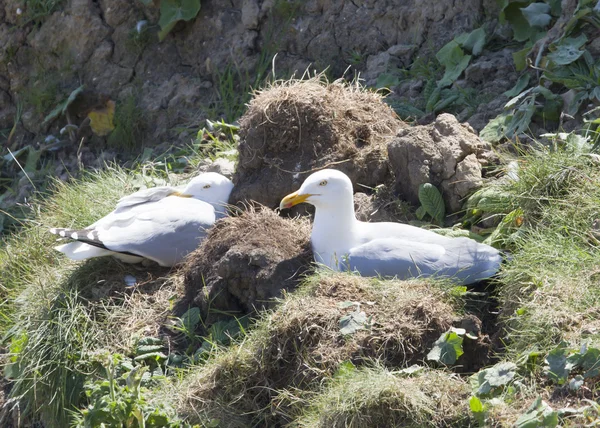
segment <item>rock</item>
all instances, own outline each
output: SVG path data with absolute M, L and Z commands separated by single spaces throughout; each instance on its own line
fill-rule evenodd
M 388 152 L 391 166 L 396 178 L 395 190 L 403 197 L 414 205 L 419 205 L 418 190 L 420 184 L 431 183 L 441 191 L 448 210 L 452 212 L 460 211 L 464 199 L 482 184 L 482 165 L 487 165 L 494 160 L 490 145 L 479 138 L 470 127 L 459 123 L 454 116 L 447 114 L 440 114 L 431 125 L 418 126 L 401 130 L 395 139 L 388 144 Z
M 234 173 L 235 169 L 235 163 L 231 160 L 224 158 L 216 158 L 214 162 L 209 159 L 201 164 L 198 168 L 198 172 L 215 172 L 223 175 L 231 179 Z
M 218 221 L 197 250 L 189 255 L 184 268 L 184 275 L 187 301 L 198 305 L 205 317 L 215 316 L 215 312 L 209 312 L 210 308 L 222 311 L 236 311 L 244 313 L 251 313 L 258 309 L 271 306 L 275 297 L 280 297 L 282 290 L 290 290 L 295 288 L 301 279 L 303 273 L 309 269 L 312 259 L 309 242 L 310 232 L 310 222 L 306 219 L 286 219 L 278 216 L 274 211 L 265 208 L 257 210 L 251 209 L 236 217 L 228 217 Z
M 363 73 L 363 77 L 367 86 L 374 86 L 377 80 L 378 76 L 387 72 L 392 68 L 398 66 L 398 60 L 387 52 L 382 52 L 376 55 L 372 55 L 367 59 L 367 63 L 365 72 Z
M 233 180 L 235 184 L 230 202 L 237 203 L 247 200 L 253 200 L 274 209 L 285 195 L 295 190 L 310 173 L 317 169 L 328 167 L 339 169 L 347 174 L 356 186 L 360 184 L 372 187 L 384 182 L 390 177 L 386 155 L 386 140 L 396 134 L 399 129 L 406 126 L 382 100 L 378 94 L 341 83 L 329 84 L 317 78 L 276 85 L 260 92 L 250 103 L 247 112 L 240 120 L 240 137 L 238 165 Z

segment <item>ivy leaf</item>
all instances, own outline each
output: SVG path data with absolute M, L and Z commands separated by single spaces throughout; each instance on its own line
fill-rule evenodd
M 581 34 L 578 38 L 567 38 L 563 39 L 553 52 L 552 52 L 547 56 L 555 65 L 567 65 L 572 63 L 581 57 L 585 51 L 580 49 L 588 40 L 585 34 Z
M 418 197 L 422 205 L 428 214 L 440 224 L 442 224 L 445 216 L 445 205 L 441 194 L 436 187 L 429 183 L 424 183 L 419 186 Z
M 568 386 L 570 390 L 575 391 L 579 390 L 584 383 L 584 378 L 580 375 L 578 375 L 571 379 Z
M 437 361 L 446 365 L 454 364 L 457 360 L 464 352 L 462 347 L 463 339 L 456 331 L 451 330 L 442 334 L 440 337 L 434 344 L 432 350 L 428 353 L 427 358 L 429 360 Z
M 359 330 L 364 329 L 367 319 L 365 312 L 360 312 L 356 311 L 342 317 L 339 322 L 340 331 L 343 335 L 347 335 L 352 334 Z
M 550 12 L 551 8 L 547 3 L 539 2 L 535 3 L 532 3 L 528 6 L 520 9 L 524 17 L 528 21 L 529 25 L 533 27 L 544 28 L 548 26 L 551 20 Z
M 502 113 L 490 121 L 480 132 L 479 136 L 484 140 L 491 143 L 496 143 L 503 139 L 506 135 L 506 131 L 509 120 L 511 116 L 506 113 Z
M 161 29 L 159 33 L 159 40 L 162 41 L 179 20 L 188 21 L 194 19 L 197 15 L 200 9 L 200 0 L 161 0 L 160 10 L 161 14 L 159 22 Z

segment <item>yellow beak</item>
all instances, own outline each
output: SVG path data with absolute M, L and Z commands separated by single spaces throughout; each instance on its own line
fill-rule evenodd
M 185 194 L 181 192 L 177 191 L 176 191 L 172 193 L 168 196 L 174 196 L 186 198 L 190 198 L 193 196 L 189 194 Z
M 297 191 L 286 196 L 281 200 L 280 205 L 280 209 L 285 209 L 290 208 L 295 205 L 305 202 L 311 195 L 309 194 L 305 194 L 299 195 Z

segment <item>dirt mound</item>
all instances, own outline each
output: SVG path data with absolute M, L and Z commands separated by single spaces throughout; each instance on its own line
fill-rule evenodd
M 491 145 L 481 140 L 473 130 L 467 125 L 460 124 L 455 117 L 449 114 L 440 114 L 432 124 L 402 129 L 397 136 L 388 146 L 388 153 L 392 169 L 396 178 L 396 191 L 404 198 L 415 205 L 419 205 L 418 196 L 419 185 L 428 182 L 436 186 L 442 193 L 447 208 L 452 212 L 460 211 L 464 199 L 474 190 L 482 185 L 482 168 L 496 161 L 496 156 L 491 150 Z
M 294 80 L 277 83 L 257 93 L 244 116 L 240 120 L 239 162 L 233 180 L 235 184 L 231 198 L 232 203 L 248 200 L 253 200 L 270 207 L 276 207 L 285 195 L 295 190 L 310 173 L 325 167 L 334 167 L 346 173 L 354 183 L 373 187 L 385 181 L 389 174 L 386 150 L 386 144 L 405 124 L 399 120 L 391 108 L 383 103 L 380 95 L 366 90 L 357 83 L 327 82 L 321 75 L 308 80 Z
M 225 218 L 217 222 L 199 248 L 188 256 L 184 271 L 186 294 L 188 302 L 192 301 L 201 308 L 204 315 L 209 315 L 209 307 L 225 311 L 253 312 L 257 308 L 268 306 L 272 298 L 281 296 L 281 291 L 295 288 L 302 276 L 310 266 L 312 259 L 309 242 L 310 226 L 307 219 L 285 219 L 280 217 L 272 210 L 262 207 L 257 209 L 251 207 L 238 216 Z
M 347 274 L 331 273 L 310 277 L 302 290 L 284 299 L 274 312 L 266 314 L 245 342 L 218 356 L 216 360 L 200 369 L 190 380 L 188 387 L 182 394 L 182 412 L 223 420 L 233 415 L 249 415 L 246 420 L 239 420 L 239 427 L 258 422 L 250 414 L 268 426 L 278 426 L 287 422 L 301 399 L 288 401 L 284 391 L 314 391 L 326 379 L 332 376 L 343 361 L 351 361 L 355 366 L 368 365 L 375 360 L 388 367 L 402 367 L 423 359 L 436 339 L 452 325 L 459 326 L 463 321 L 438 288 L 421 281 L 384 281 Z M 356 310 L 357 306 L 347 302 L 358 303 L 370 321 L 370 327 L 345 336 L 340 330 L 340 319 Z

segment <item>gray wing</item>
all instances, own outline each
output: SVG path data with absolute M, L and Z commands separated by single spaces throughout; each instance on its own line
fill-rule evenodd
M 498 251 L 493 248 L 467 238 L 449 238 L 443 245 L 411 241 L 399 238 L 379 238 L 351 249 L 346 260 L 346 267 L 359 272 L 364 276 L 394 276 L 400 279 L 435 276 L 451 278 L 455 282 L 461 284 L 468 284 L 491 276 L 497 272 L 501 262 L 501 257 Z
M 105 247 L 113 251 L 125 252 L 142 256 L 155 261 L 164 266 L 171 266 L 179 262 L 189 253 L 197 248 L 207 231 L 215 222 L 215 215 L 214 208 L 209 204 L 195 199 L 169 198 L 163 200 L 134 207 L 125 214 L 118 214 L 110 215 L 103 219 L 101 227 L 97 228 L 98 237 Z
M 171 186 L 161 186 L 142 190 L 126 196 L 120 199 L 116 205 L 115 212 L 121 212 L 125 209 L 141 204 L 151 202 L 157 202 L 178 191 L 178 188 Z

